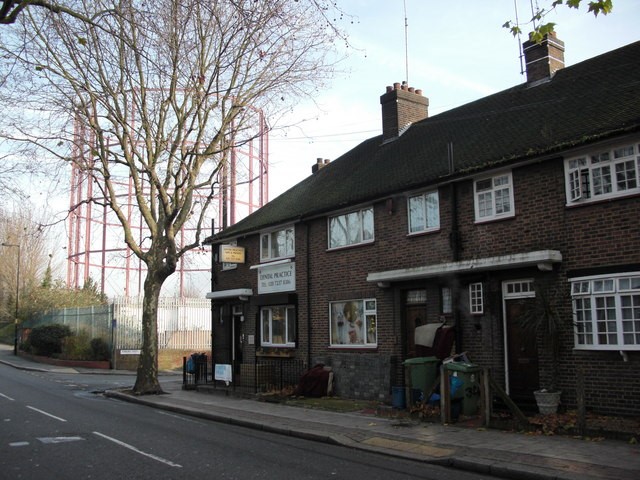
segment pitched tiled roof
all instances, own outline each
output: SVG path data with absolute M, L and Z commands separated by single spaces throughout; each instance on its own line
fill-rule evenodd
M 279 224 L 283 224 L 381 198 L 391 194 L 438 183 L 480 170 L 550 154 L 623 133 L 640 130 L 640 41 L 558 71 L 551 80 L 531 85 L 525 83 L 415 123 L 404 134 L 393 141 L 383 144 L 381 135 L 370 138 L 308 177 L 249 216 L 215 236 L 207 239 L 207 243 L 237 237 Z M 453 147 L 454 174 L 449 173 L 448 143 Z

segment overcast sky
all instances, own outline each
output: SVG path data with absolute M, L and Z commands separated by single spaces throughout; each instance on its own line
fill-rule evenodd
M 299 123 L 296 127 L 271 132 L 269 140 L 270 155 L 269 198 L 274 198 L 309 175 L 317 157 L 334 160 L 366 139 L 381 134 L 381 119 L 379 99 L 388 85 L 408 79 L 409 85 L 421 89 L 430 102 L 429 111 L 430 116 L 524 82 L 519 55 L 519 42 L 501 25 L 515 18 L 514 0 L 337 0 L 353 18 L 342 23 L 349 33 L 351 54 L 341 66 L 343 72 L 312 101 L 301 103 L 286 120 L 287 124 Z M 640 0 L 615 0 L 612 15 L 595 17 L 587 12 L 586 1 L 579 12 L 563 7 L 548 18 L 556 23 L 557 37 L 565 42 L 565 62 L 567 66 L 639 40 Z M 66 211 L 69 202 L 65 188 L 58 187 L 59 198 L 52 198 L 47 188 L 39 188 L 33 200 L 46 202 L 49 210 Z M 531 17 L 530 0 L 517 0 L 520 21 Z M 67 241 L 65 233 L 58 237 L 61 246 L 52 248 L 55 258 L 62 254 Z M 405 4 L 406 8 L 408 47 L 408 70 L 405 52 Z M 540 5 L 549 4 L 552 0 L 538 0 Z M 199 284 L 208 285 L 208 278 Z
M 344 10 L 355 17 L 353 25 L 343 21 L 354 49 L 341 67 L 346 73 L 340 75 L 316 98 L 317 106 L 311 102 L 303 103 L 294 111 L 290 120 L 310 119 L 296 127 L 272 132 L 270 136 L 270 200 L 308 176 L 317 158 L 336 159 L 365 139 L 381 133 L 381 119 L 379 99 L 388 85 L 408 79 L 409 85 L 421 89 L 430 102 L 429 111 L 430 116 L 524 82 L 526 78 L 521 73 L 519 42 L 502 26 L 506 21 L 515 19 L 515 0 L 341 0 Z M 558 38 L 565 42 L 565 62 L 568 66 L 639 40 L 640 0 L 614 0 L 614 10 L 610 15 L 596 17 L 587 11 L 588 0 L 584 0 L 580 11 L 562 6 L 547 17 L 555 23 Z M 521 23 L 531 17 L 531 1 L 517 0 L 519 18 Z M 406 10 L 408 47 L 405 55 L 405 4 Z M 552 1 L 538 0 L 540 7 Z

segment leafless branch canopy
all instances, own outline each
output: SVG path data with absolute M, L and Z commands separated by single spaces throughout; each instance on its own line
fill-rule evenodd
M 9 36 L 1 43 L 0 85 L 9 105 L 0 136 L 18 148 L 35 148 L 43 158 L 64 160 L 94 179 L 102 200 L 116 213 L 124 229 L 126 243 L 149 267 L 154 263 L 170 275 L 182 253 L 201 244 L 200 232 L 221 171 L 232 148 L 250 140 L 260 133 L 254 127 L 291 107 L 302 96 L 312 96 L 316 88 L 332 75 L 334 42 L 343 36 L 327 14 L 333 3 L 319 0 L 258 2 L 251 0 L 78 0 L 65 3 L 76 15 L 57 15 L 59 4 L 43 9 L 23 8 L 47 2 L 3 2 L 3 10 L 22 8 Z M 116 188 L 116 181 L 130 182 L 151 243 L 143 247 L 130 231 L 124 206 Z M 177 248 L 176 235 L 187 222 L 195 222 L 199 228 L 188 244 Z M 196 192 L 209 191 L 204 199 Z M 99 24 L 85 21 L 99 17 Z

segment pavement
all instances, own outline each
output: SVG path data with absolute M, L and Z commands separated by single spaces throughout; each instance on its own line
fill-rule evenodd
M 182 390 L 182 374 L 162 373 L 159 377 L 165 395 L 136 396 L 117 390 L 104 392 L 110 397 L 172 412 L 229 424 L 357 449 L 504 478 L 542 480 L 589 480 L 593 479 L 636 480 L 640 477 L 640 445 L 612 439 L 594 441 L 564 436 L 546 436 L 479 428 L 472 428 L 423 422 L 411 418 L 381 417 L 366 413 L 344 413 L 316 410 L 227 395 L 226 392 L 205 393 L 194 390 Z M 55 373 L 135 374 L 129 371 L 105 370 L 59 367 L 40 364 L 13 354 L 12 346 L 0 345 L 0 362 L 18 369 Z

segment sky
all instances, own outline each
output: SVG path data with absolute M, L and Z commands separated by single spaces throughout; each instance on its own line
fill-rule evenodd
M 317 158 L 334 160 L 366 139 L 381 134 L 381 116 L 379 99 L 388 85 L 405 80 L 429 98 L 429 116 L 434 115 L 525 82 L 521 69 L 519 41 L 501 26 L 507 21 L 516 19 L 515 2 L 521 22 L 531 17 L 531 0 L 337 0 L 349 17 L 341 23 L 349 35 L 350 48 L 333 81 L 311 100 L 301 102 L 282 123 L 296 126 L 285 129 L 275 128 L 269 135 L 269 199 L 273 199 L 311 174 L 311 169 Z M 565 65 L 570 66 L 584 60 L 639 40 L 640 0 L 614 0 L 614 11 L 609 15 L 595 18 L 584 5 L 577 11 L 563 6 L 546 19 L 555 22 L 558 38 L 565 42 Z M 64 212 L 68 206 L 68 197 L 61 195 L 59 203 L 47 195 L 51 190 L 41 189 L 50 210 L 57 203 Z M 66 234 L 56 236 L 61 244 L 54 249 L 55 258 L 65 254 Z M 195 279 L 194 284 L 209 285 L 207 274 L 205 280 Z M 552 0 L 537 0 L 540 6 L 549 5 Z
M 421 89 L 429 101 L 429 117 L 525 82 L 527 78 L 521 74 L 520 43 L 501 25 L 516 18 L 516 3 L 520 22 L 528 20 L 531 16 L 531 0 L 339 0 L 344 11 L 353 16 L 354 23 L 343 22 L 351 45 L 349 57 L 340 65 L 342 72 L 312 101 L 301 102 L 287 120 L 287 124 L 299 122 L 296 126 L 283 130 L 275 129 L 269 136 L 269 198 L 273 199 L 311 174 L 311 168 L 318 158 L 334 160 L 366 139 L 381 134 L 381 114 L 379 100 L 387 85 L 408 80 L 409 86 Z M 557 37 L 565 43 L 565 66 L 569 66 L 636 41 L 640 40 L 640 0 L 614 0 L 612 14 L 596 17 L 587 11 L 588 0 L 583 0 L 579 10 L 560 7 L 546 18 L 556 24 Z M 539 7 L 548 6 L 552 1 L 537 0 Z

